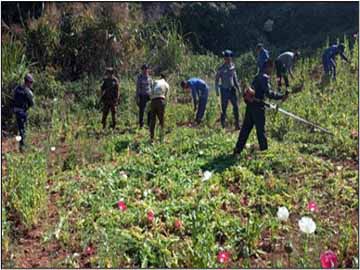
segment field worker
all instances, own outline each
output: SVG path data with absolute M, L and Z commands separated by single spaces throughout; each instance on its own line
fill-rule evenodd
M 202 79 L 196 78 L 190 78 L 189 80 L 185 80 L 181 82 L 181 87 L 185 90 L 190 90 L 191 88 L 191 93 L 193 101 L 194 107 L 194 111 L 198 110 L 197 111 L 195 119 L 196 124 L 200 124 L 204 115 L 208 98 L 209 88 L 207 84 Z
M 262 43 L 258 43 L 256 47 L 257 61 L 258 72 L 259 74 L 262 70 L 265 62 L 270 58 L 270 54 L 269 54 L 268 50 L 265 49 L 263 44 Z
M 24 79 L 24 84 L 16 87 L 13 92 L 13 110 L 15 114 L 16 118 L 18 131 L 20 136 L 19 147 L 19 151 L 23 152 L 25 144 L 25 131 L 27 119 L 27 112 L 30 107 L 34 106 L 34 100 L 32 90 L 33 78 L 31 74 L 27 74 Z
M 288 51 L 281 54 L 276 58 L 275 62 L 277 81 L 278 87 L 278 91 L 280 91 L 282 84 L 282 78 L 284 78 L 286 88 L 287 90 L 289 86 L 289 82 L 287 74 L 289 74 L 292 79 L 294 79 L 294 77 L 292 71 L 295 62 L 299 59 L 300 55 L 299 51 L 294 52 Z
M 277 100 L 284 100 L 288 97 L 288 93 L 284 94 L 276 93 L 271 90 L 270 82 L 270 78 L 273 68 L 273 64 L 271 60 L 268 60 L 263 67 L 263 71 L 256 75 L 256 76 L 252 83 L 252 87 L 245 90 L 244 97 L 246 104 L 247 104 L 244 122 L 240 132 L 236 146 L 234 150 L 234 155 L 237 155 L 241 153 L 245 145 L 254 124 L 256 128 L 257 136 L 261 151 L 266 150 L 268 147 L 267 140 L 265 132 L 265 107 L 263 102 L 266 97 Z
M 155 81 L 153 88 L 150 89 L 149 94 L 151 101 L 151 107 L 150 130 L 150 139 L 151 143 L 153 142 L 156 122 L 156 118 L 158 118 L 161 127 L 160 134 L 160 139 L 162 143 L 164 135 L 164 124 L 165 112 L 166 100 L 169 94 L 169 84 L 167 83 L 163 74 L 161 74 L 161 79 Z
M 225 125 L 226 113 L 229 99 L 233 107 L 233 112 L 235 123 L 235 128 L 240 130 L 239 119 L 239 114 L 238 99 L 235 91 L 239 91 L 240 96 L 240 89 L 239 85 L 236 71 L 235 66 L 232 61 L 233 52 L 229 50 L 226 50 L 222 53 L 224 57 L 224 64 L 220 66 L 216 74 L 215 81 L 215 87 L 217 96 L 219 96 L 219 91 L 220 89 L 221 101 L 221 124 L 224 129 Z M 221 80 L 221 84 L 219 86 L 219 80 Z
M 345 48 L 343 44 L 335 44 L 326 49 L 325 50 L 322 56 L 322 61 L 325 74 L 329 77 L 332 77 L 335 81 L 336 77 L 336 61 L 335 59 L 337 55 L 340 55 L 342 59 L 349 63 L 349 61 L 344 54 L 344 52 Z
M 116 122 L 116 107 L 119 101 L 119 80 L 114 76 L 114 72 L 113 68 L 109 67 L 110 68 L 106 68 L 105 79 L 104 77 L 103 83 L 101 87 L 101 98 L 100 100 L 103 104 L 103 112 L 102 121 L 103 129 L 107 128 L 106 127 L 106 120 L 109 113 L 109 111 L 111 111 L 112 119 L 112 123 L 111 127 L 115 130 Z
M 136 88 L 136 102 L 139 108 L 139 124 L 140 128 L 142 128 L 144 124 L 144 120 L 143 119 L 145 110 L 147 103 L 150 99 L 148 94 L 151 88 L 153 83 L 152 79 L 149 74 L 149 65 L 145 64 L 141 66 L 142 73 L 138 75 L 137 79 Z M 150 120 L 150 112 L 149 110 L 147 117 L 147 122 L 149 126 Z

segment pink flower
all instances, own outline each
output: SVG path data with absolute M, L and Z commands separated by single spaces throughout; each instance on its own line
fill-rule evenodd
M 230 258 L 230 253 L 227 251 L 220 251 L 217 256 L 217 258 L 218 262 L 224 264 L 228 262 Z
M 153 221 L 155 217 L 155 215 L 153 211 L 151 210 L 149 210 L 147 214 L 147 219 L 149 222 L 153 222 Z
M 125 203 L 125 201 L 124 203 L 121 199 L 117 204 L 119 209 L 124 212 L 125 210 L 126 212 L 127 207 Z
M 95 248 L 91 247 L 93 246 L 90 246 L 86 247 L 85 251 L 86 255 L 90 256 L 94 254 L 95 252 Z
M 182 221 L 178 219 L 176 219 L 174 223 L 174 225 L 176 229 L 180 229 L 182 226 Z
M 318 208 L 317 204 L 313 201 L 310 201 L 307 206 L 307 209 L 312 212 L 318 212 Z
M 327 251 L 322 253 L 320 257 L 321 264 L 322 268 L 336 268 L 338 263 L 336 253 L 330 250 Z

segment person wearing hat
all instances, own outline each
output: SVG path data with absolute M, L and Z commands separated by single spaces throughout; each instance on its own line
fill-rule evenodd
M 181 87 L 185 90 L 190 90 L 191 88 L 191 93 L 193 100 L 194 107 L 194 111 L 198 110 L 197 111 L 195 121 L 198 124 L 200 124 L 204 115 L 208 98 L 209 88 L 207 84 L 202 79 L 196 78 L 191 78 L 188 80 L 183 80 L 181 83 Z
M 166 100 L 169 94 L 169 85 L 166 81 L 165 75 L 161 74 L 161 79 L 155 81 L 153 87 L 150 89 L 149 94 L 151 101 L 151 112 L 150 117 L 151 115 L 150 124 L 150 140 L 152 144 L 154 138 L 156 119 L 157 118 L 159 119 L 160 127 L 161 127 L 160 134 L 160 140 L 163 141 L 164 131 L 165 114 Z
M 292 79 L 294 79 L 293 75 L 292 70 L 294 63 L 298 60 L 300 56 L 300 52 L 298 51 L 295 52 L 287 51 L 278 56 L 275 61 L 276 72 L 278 88 L 278 91 L 280 91 L 282 84 L 282 78 L 284 78 L 286 88 L 287 90 L 289 86 L 289 82 L 287 74 L 289 74 Z
M 34 100 L 32 90 L 32 85 L 34 81 L 31 74 L 26 74 L 24 80 L 24 84 L 16 87 L 13 92 L 13 110 L 15 114 L 16 118 L 18 131 L 20 136 L 19 147 L 20 151 L 22 152 L 24 148 L 25 144 L 25 131 L 27 119 L 27 112 L 30 107 L 34 106 Z
M 256 47 L 257 61 L 258 73 L 260 73 L 262 71 L 264 64 L 270 57 L 269 51 L 265 49 L 263 44 L 262 43 L 258 43 Z
M 244 93 L 244 100 L 247 105 L 245 115 L 244 122 L 239 134 L 238 140 L 235 147 L 234 152 L 234 156 L 239 155 L 242 151 L 253 127 L 255 124 L 257 135 L 258 141 L 260 146 L 260 150 L 263 151 L 267 149 L 268 145 L 265 130 L 265 106 L 264 101 L 265 97 L 276 100 L 286 100 L 288 96 L 288 91 L 284 94 L 273 92 L 271 89 L 270 80 L 272 79 L 270 78 L 273 68 L 273 63 L 269 58 L 264 64 L 263 69 L 253 80 L 251 88 L 247 88 Z
M 236 71 L 235 66 L 232 61 L 233 52 L 229 50 L 226 50 L 222 53 L 224 57 L 224 64 L 219 67 L 216 74 L 215 81 L 215 88 L 217 96 L 219 96 L 219 90 L 221 97 L 221 124 L 224 129 L 225 126 L 226 112 L 229 100 L 233 107 L 233 112 L 235 123 L 235 128 L 238 129 L 240 128 L 239 119 L 239 114 L 238 99 L 236 93 L 237 90 L 240 94 L 240 89 L 239 85 Z M 221 79 L 221 84 L 218 83 Z
M 112 119 L 112 123 L 111 127 L 115 130 L 116 122 L 116 107 L 119 101 L 119 80 L 114 76 L 114 72 L 113 68 L 109 67 L 110 68 L 106 68 L 105 78 L 103 79 L 103 83 L 101 87 L 101 98 L 100 100 L 103 104 L 103 110 L 102 121 L 103 129 L 107 128 L 106 127 L 106 123 L 107 117 L 110 111 L 111 111 Z
M 136 88 L 136 102 L 139 108 L 139 124 L 140 128 L 142 128 L 144 123 L 144 114 L 147 102 L 150 100 L 148 92 L 149 92 L 152 87 L 153 83 L 152 79 L 149 74 L 149 65 L 145 64 L 141 66 L 142 73 L 138 75 L 137 79 Z M 147 117 L 147 122 L 149 126 L 150 123 L 150 112 L 149 110 Z
M 344 54 L 345 49 L 344 45 L 340 43 L 341 44 L 335 44 L 326 49 L 325 50 L 322 56 L 322 62 L 324 70 L 325 76 L 326 74 L 328 77 L 332 77 L 335 81 L 336 77 L 336 55 L 340 55 L 342 59 L 349 63 L 349 61 Z

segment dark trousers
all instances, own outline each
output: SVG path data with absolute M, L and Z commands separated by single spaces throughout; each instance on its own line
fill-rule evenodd
M 25 112 L 16 112 L 15 114 L 16 116 L 17 126 L 19 133 L 19 134 L 21 137 L 21 139 L 19 143 L 21 147 L 25 145 L 25 131 L 27 119 L 27 113 Z
M 329 57 L 330 56 L 324 55 L 323 54 L 322 60 L 324 71 L 326 75 L 333 78 L 334 79 L 336 79 L 336 63 L 334 59 Z
M 230 101 L 233 107 L 233 112 L 235 123 L 235 127 L 238 128 L 239 126 L 239 110 L 237 101 L 236 90 L 235 88 L 222 88 L 220 89 L 221 95 L 221 108 L 222 106 L 221 121 L 222 127 L 225 127 L 226 112 L 227 110 L 228 102 Z
M 152 141 L 154 137 L 154 135 L 156 122 L 156 118 L 160 119 L 159 120 L 160 125 L 161 129 L 161 138 L 163 137 L 164 121 L 165 111 L 165 107 L 166 103 L 164 99 L 160 98 L 156 98 L 152 100 L 151 101 L 151 109 L 150 132 L 150 136 Z
M 139 95 L 139 105 L 138 103 L 139 109 L 139 126 L 142 127 L 143 127 L 144 123 L 143 117 L 144 119 L 144 114 L 146 107 L 147 103 L 150 99 L 148 95 Z M 150 112 L 151 114 L 150 110 L 147 115 L 147 121 L 148 127 L 150 124 L 150 117 L 151 119 Z
M 208 95 L 204 95 L 199 98 L 197 111 L 196 116 L 196 117 L 195 121 L 199 123 L 200 123 L 205 113 L 206 106 L 208 98 Z
M 104 104 L 103 109 L 102 123 L 104 130 L 106 127 L 106 123 L 107 117 L 110 111 L 111 111 L 112 121 L 112 128 L 115 128 L 116 124 L 116 105 L 114 104 Z
M 260 146 L 260 150 L 266 150 L 268 147 L 267 140 L 265 132 L 265 108 L 259 105 L 249 104 L 251 105 L 247 105 L 246 110 L 244 122 L 239 134 L 238 140 L 235 148 L 236 152 L 240 153 L 243 149 L 254 125 L 255 125 L 257 134 L 258 141 Z
M 287 87 L 289 87 L 289 82 L 286 68 L 284 64 L 283 64 L 278 60 L 276 60 L 275 63 L 276 70 L 277 82 L 279 89 L 282 85 L 282 78 L 284 78 L 286 88 Z

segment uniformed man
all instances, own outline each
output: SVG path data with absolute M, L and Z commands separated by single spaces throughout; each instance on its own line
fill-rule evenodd
M 276 58 L 275 63 L 277 80 L 278 88 L 280 91 L 282 84 L 282 78 L 284 78 L 286 88 L 287 90 L 289 86 L 289 82 L 287 74 L 289 74 L 292 79 L 294 79 L 294 77 L 292 71 L 294 63 L 298 60 L 300 56 L 300 52 L 298 51 L 294 52 L 288 51 L 281 54 Z
M 335 81 L 336 77 L 336 55 L 340 55 L 342 59 L 349 63 L 349 61 L 344 54 L 344 52 L 345 48 L 343 44 L 335 44 L 326 49 L 325 50 L 322 57 L 322 61 L 325 74 L 329 77 L 332 77 Z
M 33 95 L 32 90 L 31 92 L 33 82 L 33 78 L 31 74 L 27 74 L 24 79 L 24 84 L 16 87 L 13 92 L 13 110 L 15 114 L 16 118 L 18 131 L 20 136 L 19 147 L 21 153 L 24 149 L 25 143 L 25 131 L 27 119 L 27 112 L 30 107 L 34 106 L 34 102 Z
M 109 111 L 111 111 L 112 119 L 112 123 L 111 127 L 115 130 L 116 122 L 116 107 L 119 101 L 119 83 L 118 79 L 114 76 L 114 72 L 113 68 L 109 67 L 110 68 L 106 68 L 106 72 L 101 89 L 101 98 L 100 100 L 103 104 L 103 112 L 102 121 L 103 129 L 107 128 L 106 127 L 106 120 L 109 113 Z
M 149 92 L 152 87 L 153 82 L 152 79 L 149 74 L 149 67 L 146 63 L 141 67 L 142 73 L 138 75 L 137 79 L 136 88 L 136 102 L 139 108 L 139 125 L 142 129 L 144 122 L 143 118 L 147 102 L 150 100 L 148 92 Z M 149 126 L 150 120 L 150 110 L 148 113 L 147 120 Z
M 239 114 L 238 99 L 236 93 L 238 90 L 240 95 L 240 89 L 239 85 L 236 71 L 235 66 L 232 61 L 233 52 L 229 50 L 225 50 L 223 53 L 224 59 L 224 63 L 218 70 L 216 74 L 215 81 L 215 87 L 217 96 L 219 96 L 219 89 L 221 96 L 221 111 L 222 109 L 221 118 L 221 124 L 224 129 L 225 125 L 226 113 L 229 99 L 233 107 L 233 112 L 235 123 L 235 128 L 238 129 L 240 128 L 239 119 Z M 219 80 L 221 80 L 221 85 L 219 85 Z
M 181 87 L 185 90 L 190 90 L 191 88 L 191 93 L 193 100 L 194 107 L 194 111 L 198 110 L 197 111 L 195 120 L 196 124 L 200 124 L 204 115 L 208 98 L 209 88 L 207 84 L 202 79 L 196 78 L 190 78 L 189 80 L 185 80 L 181 82 Z
M 258 43 L 256 47 L 257 61 L 258 73 L 260 73 L 262 71 L 264 64 L 270 57 L 269 51 L 265 49 L 263 44 L 262 43 Z
M 161 127 L 160 134 L 160 140 L 163 141 L 164 133 L 165 108 L 166 104 L 166 100 L 169 94 L 169 85 L 166 81 L 166 77 L 162 74 L 160 80 L 156 80 L 154 84 L 153 88 L 150 89 L 149 94 L 151 101 L 151 109 L 150 132 L 150 141 L 153 142 L 154 138 L 156 119 L 157 118 L 159 119 L 160 127 Z
M 256 75 L 256 76 L 252 83 L 252 88 L 248 88 L 245 90 L 244 97 L 246 104 L 247 104 L 244 122 L 240 132 L 236 146 L 234 150 L 234 155 L 237 155 L 241 153 L 245 145 L 254 124 L 256 128 L 257 136 L 261 151 L 268 149 L 267 139 L 265 133 L 265 106 L 263 102 L 266 97 L 277 100 L 284 100 L 288 97 L 288 93 L 283 94 L 274 92 L 271 90 L 270 81 L 270 77 L 273 68 L 273 64 L 271 60 L 264 62 L 263 71 Z

